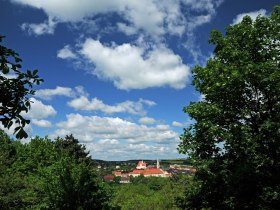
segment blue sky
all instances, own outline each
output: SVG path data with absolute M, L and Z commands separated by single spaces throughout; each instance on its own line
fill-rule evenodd
M 47 136 L 52 139 L 58 136 L 62 137 L 72 133 L 81 143 L 85 144 L 93 158 L 108 160 L 149 159 L 164 159 L 186 157 L 179 154 L 176 149 L 184 127 L 188 126 L 192 121 L 182 111 L 183 107 L 194 101 L 201 101 L 201 96 L 191 85 L 191 69 L 196 65 L 203 65 L 212 54 L 213 46 L 208 44 L 209 33 L 213 28 L 223 31 L 226 26 L 237 23 L 247 14 L 254 18 L 259 14 L 268 16 L 279 0 L 235 0 L 130 0 L 59 0 L 0 0 L 0 18 L 1 34 L 7 37 L 2 44 L 17 51 L 23 60 L 23 69 L 39 69 L 39 75 L 46 81 L 36 88 L 38 93 L 32 98 L 33 103 L 30 112 L 24 116 L 31 119 L 31 123 L 27 128 L 30 136 Z

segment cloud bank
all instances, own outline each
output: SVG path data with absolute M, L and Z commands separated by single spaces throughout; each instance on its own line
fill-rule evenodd
M 93 21 L 97 15 L 101 15 L 113 13 L 119 16 L 119 22 L 116 23 L 116 27 L 121 31 L 128 35 L 136 34 L 138 32 L 143 32 L 151 36 L 157 36 L 167 34 L 173 34 L 181 36 L 185 30 L 189 27 L 189 30 L 201 25 L 202 24 L 210 21 L 215 14 L 215 9 L 221 4 L 222 0 L 156 0 L 152 1 L 148 0 L 135 1 L 129 0 L 83 0 L 79 1 L 73 0 L 62 0 L 58 1 L 52 0 L 47 1 L 43 0 L 11 0 L 12 2 L 43 10 L 48 15 L 48 21 L 39 24 L 29 23 L 23 23 L 22 28 L 38 35 L 46 33 L 52 34 L 57 23 L 73 23 L 82 22 L 89 23 Z
M 132 144 L 137 144 L 145 142 L 152 142 L 160 144 L 169 144 L 174 143 L 178 141 L 178 134 L 170 129 L 168 125 L 159 125 L 151 127 L 145 125 L 141 125 L 116 117 L 85 116 L 80 114 L 76 114 L 72 113 L 67 115 L 67 120 L 59 122 L 57 125 L 58 128 L 52 136 L 63 136 L 71 134 L 71 133 L 82 142 L 95 142 L 101 139 L 115 139 L 119 141 L 124 141 L 128 142 Z
M 68 103 L 69 106 L 75 108 L 76 110 L 95 111 L 101 111 L 107 114 L 122 113 L 126 113 L 138 115 L 144 115 L 147 113 L 144 109 L 144 105 L 148 106 L 152 106 L 156 105 L 156 103 L 152 101 L 141 99 L 140 98 L 138 102 L 128 101 L 122 102 L 115 105 L 110 105 L 106 104 L 101 100 L 97 98 L 94 98 L 90 100 L 86 97 L 85 96 L 81 96 L 81 97 L 74 99 L 69 102 Z

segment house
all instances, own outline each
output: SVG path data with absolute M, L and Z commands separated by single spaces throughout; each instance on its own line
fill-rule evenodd
M 197 169 L 195 167 L 189 166 L 184 166 L 178 165 L 174 164 L 176 165 L 170 165 L 170 169 L 174 171 L 176 171 L 180 173 L 180 172 L 183 173 L 196 173 Z
M 107 175 L 103 177 L 103 180 L 109 182 L 113 182 L 114 180 L 114 176 L 112 175 Z
M 112 174 L 116 176 L 122 176 L 122 172 L 118 171 L 113 171 Z
M 132 172 L 129 173 L 130 176 L 136 177 L 141 175 L 141 174 L 145 177 L 151 177 L 149 176 L 160 177 L 170 177 L 171 175 L 171 174 L 158 168 L 146 168 L 148 169 L 141 170 L 137 170 L 137 169 L 132 171 Z
M 128 174 L 122 174 L 121 178 L 120 183 L 130 183 L 130 178 Z
M 138 162 L 136 169 L 131 172 L 129 172 L 129 175 L 135 177 L 140 176 L 141 174 L 146 177 L 152 176 L 157 177 L 170 177 L 171 175 L 171 174 L 161 169 L 160 170 L 160 165 L 158 160 L 157 163 L 157 167 L 155 168 L 151 168 L 146 166 L 146 164 L 143 160 Z M 144 169 L 143 167 L 144 165 Z
M 119 171 L 112 171 L 113 175 L 117 176 L 121 176 L 121 180 L 120 183 L 129 183 L 128 180 L 129 180 L 129 176 L 136 177 L 142 175 L 145 177 L 151 177 L 149 176 L 160 177 L 171 177 L 172 175 L 173 174 L 169 173 L 168 172 L 161 169 L 160 170 L 160 165 L 158 159 L 157 162 L 156 167 L 148 167 L 146 163 L 142 160 L 140 161 L 139 161 L 135 169 L 132 171 L 128 173 L 123 173 Z
M 139 176 L 143 173 L 143 170 L 136 169 L 131 172 L 129 172 L 129 175 L 134 177 Z
M 136 167 L 136 169 L 146 169 L 147 167 L 146 163 L 142 160 L 143 161 L 139 161 Z

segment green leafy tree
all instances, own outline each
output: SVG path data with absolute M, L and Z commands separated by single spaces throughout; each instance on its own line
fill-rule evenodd
M 47 138 L 41 138 L 37 137 L 33 139 L 28 144 L 23 144 L 19 141 L 13 141 L 2 131 L 0 131 L 0 167 L 1 171 L 0 176 L 0 209 L 106 209 L 110 200 L 110 189 L 101 180 L 96 174 L 87 157 L 88 154 L 83 146 L 72 136 L 70 141 L 58 142 L 52 141 Z M 68 145 L 64 147 L 61 146 L 62 143 Z M 68 139 L 68 135 L 64 140 Z
M 18 206 L 17 204 L 19 196 L 15 191 L 21 188 L 21 183 L 18 182 L 19 180 L 15 178 L 13 171 L 10 170 L 15 160 L 16 156 L 16 150 L 15 146 L 7 134 L 4 133 L 4 131 L 0 130 L 0 172 L 1 170 L 0 177 L 0 209 L 7 209 L 12 208 Z
M 73 157 L 74 159 L 75 160 L 79 162 L 87 162 L 88 164 L 91 162 L 91 158 L 88 151 L 86 151 L 86 147 L 83 145 L 79 144 L 79 142 L 77 138 L 76 140 L 72 134 L 71 135 L 67 135 L 63 138 L 58 137 L 55 142 L 56 147 L 60 150 L 69 155 Z
M 124 184 L 114 185 L 115 192 L 111 201 L 110 205 L 112 209 L 149 209 L 153 210 L 157 209 L 159 210 L 166 209 L 171 210 L 180 209 L 176 206 L 176 202 L 179 196 L 181 198 L 184 192 L 185 176 L 182 180 L 182 177 L 177 177 L 176 179 L 172 179 L 159 177 L 143 177 L 139 179 L 135 179 L 138 177 L 135 177 L 133 182 L 129 184 Z
M 34 95 L 35 91 L 32 89 L 34 84 L 38 85 L 43 81 L 37 74 L 39 70 L 33 70 L 35 71 L 28 70 L 25 72 L 20 71 L 22 61 L 19 57 L 18 53 L 2 45 L 0 45 L 0 105 L 0 121 L 4 127 L 9 129 L 15 122 L 17 125 L 14 130 L 17 138 L 26 138 L 27 134 L 24 128 L 25 125 L 30 123 L 30 121 L 22 117 L 22 112 L 27 112 L 30 108 L 30 95 Z M 0 42 L 2 42 L 4 36 L 0 36 Z
M 214 56 L 209 59 L 205 67 L 196 66 L 193 70 L 194 77 L 193 84 L 198 91 L 206 97 L 203 101 L 192 103 L 183 109 L 195 121 L 184 133 L 181 137 L 181 142 L 179 146 L 179 152 L 189 154 L 197 164 L 198 170 L 194 178 L 195 183 L 187 190 L 185 199 L 180 208 L 196 209 L 279 209 L 280 203 L 280 117 L 280 16 L 280 7 L 275 7 L 270 17 L 259 17 L 254 21 L 247 15 L 241 23 L 227 27 L 224 37 L 219 31 L 213 30 L 209 42 L 215 45 Z
M 105 184 L 98 178 L 93 170 L 89 166 L 84 163 L 77 164 L 74 160 L 68 157 L 66 157 L 50 166 L 41 169 L 40 173 L 44 180 L 41 190 L 45 195 L 45 203 L 49 205 L 47 205 L 48 209 L 105 209 L 110 199 L 110 195 Z

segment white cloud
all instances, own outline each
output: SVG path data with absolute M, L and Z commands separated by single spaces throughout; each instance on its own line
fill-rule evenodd
M 209 11 L 209 13 L 215 13 L 215 8 L 219 6 L 223 1 L 224 0 L 182 0 L 182 3 L 186 5 L 192 9 L 193 10 L 200 12 Z
M 29 111 L 27 113 L 25 112 L 20 113 L 25 117 L 27 117 L 31 119 L 41 119 L 48 118 L 50 116 L 55 116 L 57 112 L 56 111 L 51 105 L 46 105 L 44 104 L 40 101 L 34 98 L 30 98 L 31 103 L 31 107 Z
M 49 17 L 48 20 L 43 23 L 36 24 L 32 23 L 24 23 L 21 25 L 21 29 L 24 30 L 25 30 L 30 34 L 40 35 L 47 34 L 53 34 L 56 26 L 58 22 L 53 19 L 54 18 Z
M 190 74 L 190 70 L 188 66 L 184 65 L 181 58 L 170 50 L 164 47 L 148 51 L 140 47 L 134 45 L 128 44 L 117 45 L 113 44 L 110 46 L 103 45 L 99 40 L 87 39 L 82 46 L 80 53 L 86 57 L 90 63 L 94 64 L 96 68 L 92 69 L 92 73 L 102 79 L 112 81 L 117 88 L 125 90 L 134 89 L 142 89 L 152 87 L 156 87 L 169 86 L 173 88 L 180 89 L 185 87 L 188 77 Z
M 176 158 L 180 157 L 176 149 L 174 146 L 168 146 L 168 147 L 161 145 L 151 145 L 140 143 L 142 144 L 127 144 L 115 143 L 116 140 L 112 140 L 106 139 L 106 141 L 101 140 L 96 143 L 85 143 L 86 146 L 93 158 L 101 159 L 106 160 L 123 160 L 140 159 L 171 158 Z M 111 152 L 105 152 L 109 150 Z M 181 156 L 182 158 L 186 156 Z
M 181 35 L 192 20 L 190 17 L 200 16 L 202 14 L 211 16 L 209 20 L 215 13 L 215 9 L 220 5 L 222 1 L 212 0 L 153 0 L 155 1 L 147 0 L 136 1 L 126 0 L 94 0 L 83 0 L 79 1 L 73 0 L 64 0 L 56 1 L 52 0 L 48 1 L 40 0 L 11 0 L 14 2 L 30 6 L 34 8 L 41 9 L 48 15 L 49 19 L 47 22 L 40 24 L 29 24 L 25 23 L 23 28 L 32 31 L 37 34 L 52 33 L 57 22 L 71 23 L 80 22 L 86 22 L 93 19 L 96 15 L 103 15 L 107 13 L 119 14 L 121 22 L 116 23 L 116 26 L 122 31 L 130 35 L 140 31 L 142 31 L 154 37 L 168 33 L 173 34 Z M 57 21 L 53 21 L 54 18 Z
M 96 98 L 94 98 L 90 100 L 86 97 L 85 96 L 81 96 L 81 97 L 71 100 L 73 101 L 68 102 L 68 105 L 78 110 L 95 111 L 101 111 L 108 114 L 119 113 L 127 113 L 139 115 L 145 115 L 146 113 L 144 109 L 144 105 L 153 106 L 155 105 L 155 102 L 147 100 L 141 99 L 140 99 L 136 102 L 131 101 L 127 101 L 113 105 L 108 105 L 103 102 L 103 101 Z
M 253 19 L 251 20 L 256 20 L 256 19 L 258 15 L 265 16 L 267 15 L 267 11 L 264 9 L 259 9 L 261 10 L 246 13 L 238 14 L 233 21 L 232 25 L 233 24 L 235 24 L 240 23 L 245 16 L 249 16 Z
M 17 78 L 17 75 L 13 72 L 15 71 L 11 70 L 11 65 L 9 64 L 6 65 L 8 66 L 10 70 L 8 74 L 3 74 L 1 70 L 0 75 L 0 76 L 5 78 L 6 79 L 13 79 Z
M 163 125 L 152 127 L 148 127 L 144 125 L 140 125 L 124 120 L 120 118 L 104 117 L 92 116 L 85 116 L 78 114 L 69 114 L 66 121 L 63 121 L 57 124 L 58 129 L 54 134 L 54 136 L 63 136 L 71 133 L 81 141 L 88 142 L 95 141 L 99 139 L 108 139 L 125 140 L 131 143 L 138 143 L 151 141 L 155 143 L 171 143 L 177 142 L 178 134 L 171 130 L 170 130 L 169 126 Z
M 65 45 L 64 47 L 57 52 L 57 57 L 61 58 L 62 59 L 73 59 L 77 58 L 77 57 L 73 51 L 71 49 L 69 45 Z
M 81 143 L 85 144 L 87 148 L 91 153 L 93 158 L 117 160 L 120 159 L 144 158 L 161 157 L 167 158 L 178 157 L 178 152 L 175 150 L 179 142 L 179 135 L 170 129 L 168 125 L 149 126 L 136 124 L 120 118 L 89 116 L 85 116 L 78 114 L 69 114 L 66 121 L 63 121 L 57 124 L 58 129 L 49 137 L 54 138 L 58 136 L 62 137 L 66 135 L 73 134 Z
M 190 33 L 196 28 L 202 25 L 203 24 L 210 22 L 213 17 L 216 13 L 216 8 L 222 4 L 223 0 L 182 0 L 181 3 L 187 7 L 187 11 L 188 15 L 187 20 L 186 22 L 187 26 L 186 30 Z
M 115 139 L 101 139 L 103 140 L 99 140 L 98 143 L 98 144 L 103 145 L 109 145 L 107 144 L 111 145 L 115 145 L 119 144 L 119 141 Z
M 43 99 L 48 100 L 52 99 L 54 96 L 59 96 L 74 97 L 75 95 L 75 90 L 74 92 L 71 88 L 58 86 L 54 89 L 41 89 L 36 91 L 35 97 Z
M 132 35 L 137 33 L 137 29 L 136 31 L 135 27 L 129 26 L 127 24 L 123 23 L 117 23 L 117 25 L 118 29 L 127 35 Z
M 188 24 L 188 30 L 191 31 L 197 27 L 204 24 L 208 22 L 210 22 L 210 21 L 212 17 L 212 15 L 210 14 L 206 14 L 208 15 L 203 15 L 192 17 L 190 22 Z
M 183 124 L 179 122 L 175 121 L 173 121 L 172 124 L 173 126 L 178 127 L 183 127 Z
M 154 118 L 147 117 L 143 117 L 139 119 L 139 123 L 144 124 L 154 124 L 156 122 Z
M 50 121 L 46 120 L 42 120 L 32 119 L 32 124 L 33 124 L 39 127 L 47 128 L 52 127 L 52 125 Z

